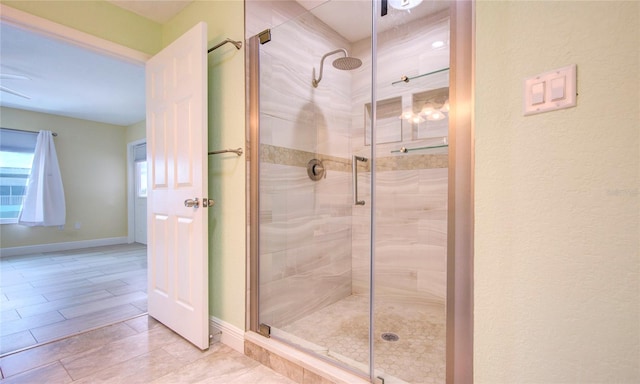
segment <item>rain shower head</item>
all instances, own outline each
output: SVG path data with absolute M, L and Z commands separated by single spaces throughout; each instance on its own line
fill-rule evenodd
M 362 61 L 360 59 L 352 57 L 347 56 L 345 57 L 339 58 L 333 61 L 332 65 L 336 68 L 340 70 L 352 70 L 357 68 L 361 66 L 362 65 Z
M 320 67 L 319 76 L 316 80 L 315 75 L 315 68 L 314 68 L 312 85 L 315 89 L 317 87 L 322 78 L 323 70 L 323 65 L 325 58 L 331 55 L 338 53 L 343 53 L 344 57 L 341 57 L 333 61 L 333 65 L 336 69 L 343 70 L 352 70 L 357 68 L 362 65 L 362 61 L 358 58 L 350 57 L 345 49 L 337 49 L 326 54 L 322 57 Z

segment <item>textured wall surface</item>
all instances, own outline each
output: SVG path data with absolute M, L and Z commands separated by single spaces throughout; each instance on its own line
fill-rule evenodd
M 500 2 L 477 2 L 476 72 L 475 277 L 474 363 L 476 383 L 640 383 L 640 262 L 638 250 L 640 183 L 639 161 L 640 103 L 640 2 Z M 577 64 L 578 107 L 526 117 L 522 116 L 523 78 L 571 64 Z

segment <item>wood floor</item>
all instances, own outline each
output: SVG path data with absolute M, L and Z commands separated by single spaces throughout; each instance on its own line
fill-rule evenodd
M 251 383 L 290 384 L 294 382 L 251 359 L 220 343 L 215 343 L 206 351 L 201 351 L 161 324 L 145 315 L 139 317 L 0 358 L 0 372 L 3 378 L 2 384 L 23 383 L 170 383 L 246 384 Z
M 136 243 L 130 244 L 0 258 L 0 355 L 17 350 L 129 319 L 147 311 L 147 273 L 146 246 Z

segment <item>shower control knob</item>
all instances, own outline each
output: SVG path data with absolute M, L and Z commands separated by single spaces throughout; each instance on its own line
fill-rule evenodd
M 314 181 L 317 181 L 326 176 L 326 170 L 321 160 L 315 159 L 311 159 L 307 164 L 307 173 L 310 179 Z
M 317 176 L 319 175 L 321 176 L 324 172 L 324 168 L 322 164 L 320 163 L 321 164 L 317 164 L 313 165 L 312 170 L 313 174 Z

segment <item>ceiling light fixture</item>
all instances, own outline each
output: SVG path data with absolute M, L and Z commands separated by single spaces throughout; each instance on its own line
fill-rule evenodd
M 391 7 L 400 10 L 409 10 L 417 6 L 422 3 L 422 0 L 389 0 L 388 3 Z

